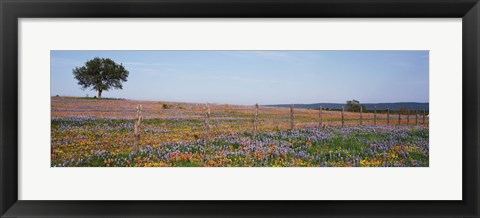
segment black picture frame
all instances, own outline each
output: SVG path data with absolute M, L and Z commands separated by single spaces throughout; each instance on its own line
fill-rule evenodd
M 480 6 L 477 0 L 220 0 L 145 0 L 141 1 L 129 0 L 110 1 L 74 0 L 0 0 L 1 30 L 0 116 L 0 217 L 174 217 L 292 217 L 309 216 L 336 217 L 340 216 L 359 217 L 379 216 L 384 217 L 479 217 L 479 154 L 478 143 L 479 133 L 479 98 L 480 28 Z M 215 18 L 240 17 L 275 18 L 314 17 L 351 17 L 388 18 L 392 17 L 421 18 L 436 18 L 453 17 L 462 18 L 463 68 L 462 76 L 463 124 L 463 169 L 463 200 L 459 201 L 18 201 L 18 87 L 18 18 L 90 18 L 179 17 L 211 17 Z

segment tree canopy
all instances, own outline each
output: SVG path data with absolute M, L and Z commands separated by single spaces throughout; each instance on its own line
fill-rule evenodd
M 93 59 L 86 62 L 84 66 L 74 68 L 73 73 L 75 77 L 78 81 L 78 85 L 80 85 L 84 90 L 90 88 L 98 92 L 98 98 L 101 98 L 102 92 L 110 90 L 111 88 L 118 89 L 122 89 L 123 87 L 122 82 L 126 82 L 128 77 L 129 73 L 122 64 L 117 64 L 112 60 L 108 58 L 101 58 L 97 57 Z
M 360 104 L 361 103 L 357 100 L 353 99 L 354 100 L 348 101 L 346 103 L 346 110 L 348 111 L 355 112 L 359 112 L 360 110 L 361 107 L 362 111 L 365 111 L 366 109 L 366 107 L 364 105 Z

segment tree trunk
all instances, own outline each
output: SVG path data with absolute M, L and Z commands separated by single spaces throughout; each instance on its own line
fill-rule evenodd
M 102 92 L 102 90 L 98 90 L 98 98 L 101 98 Z

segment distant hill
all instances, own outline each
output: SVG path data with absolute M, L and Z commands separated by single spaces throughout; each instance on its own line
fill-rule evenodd
M 411 110 L 429 110 L 429 103 L 407 102 L 400 102 L 396 103 L 366 103 L 362 104 L 365 105 L 367 109 L 368 110 L 373 110 L 376 106 L 377 110 L 383 110 L 387 109 L 394 110 L 398 110 L 401 108 L 407 108 Z M 341 109 L 343 105 L 345 108 L 346 104 L 334 103 L 315 103 L 313 104 L 294 104 L 295 109 L 296 108 L 306 108 L 317 109 L 321 106 L 326 109 Z M 278 107 L 290 107 L 291 104 L 278 104 L 274 105 L 267 105 L 265 106 Z

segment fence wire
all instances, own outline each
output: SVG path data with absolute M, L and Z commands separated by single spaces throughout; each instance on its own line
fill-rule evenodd
M 229 136 L 240 133 L 250 134 L 254 134 L 255 106 L 218 105 L 214 104 L 206 105 L 196 104 L 198 105 L 181 106 L 177 106 L 173 108 L 162 108 L 162 111 L 157 108 L 144 108 L 142 115 L 146 118 L 143 125 L 143 129 L 146 134 L 162 135 L 171 141 L 190 140 L 196 140 L 208 138 L 214 138 L 222 136 Z M 337 126 L 347 126 L 370 125 L 428 125 L 429 120 L 427 115 L 420 111 L 412 111 L 401 113 L 383 110 L 377 110 L 376 114 L 371 111 L 361 113 L 344 111 L 342 120 L 342 111 L 336 110 L 328 110 L 293 108 L 293 116 L 289 107 L 268 107 L 260 106 L 258 110 L 258 114 L 256 123 L 258 132 L 275 131 L 287 130 L 292 129 L 292 122 L 294 129 L 322 127 Z M 210 113 L 207 119 L 207 113 L 209 107 Z

